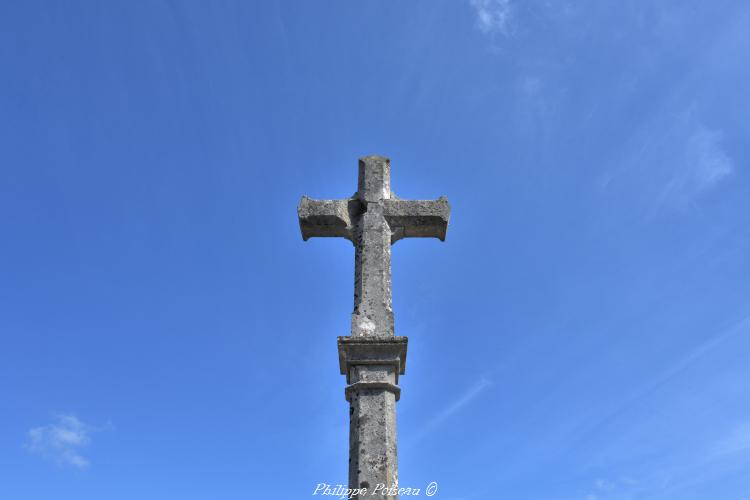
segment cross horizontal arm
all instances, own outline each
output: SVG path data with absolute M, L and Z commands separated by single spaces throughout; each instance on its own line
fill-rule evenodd
M 301 232 L 304 240 L 314 237 L 343 237 L 352 240 L 353 236 L 353 220 L 361 210 L 359 201 L 355 199 L 325 200 L 315 200 L 303 195 L 298 207 L 298 214 Z
M 392 199 L 384 200 L 384 216 L 391 229 L 391 242 L 394 243 L 404 237 L 434 237 L 444 241 L 450 216 L 450 208 L 447 198 L 442 197 L 436 200 L 408 200 Z

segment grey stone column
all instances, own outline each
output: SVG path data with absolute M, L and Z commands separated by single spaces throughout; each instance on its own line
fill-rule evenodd
M 399 375 L 404 373 L 408 339 L 404 337 L 370 338 L 338 337 L 340 371 L 347 376 L 346 398 L 350 403 L 350 444 L 349 489 L 367 488 L 367 494 L 355 497 L 363 499 L 394 500 L 398 498 L 398 494 L 388 494 L 398 489 L 398 475 L 396 437 L 396 403 L 400 397 L 400 389 L 397 384 Z
M 359 160 L 358 190 L 351 198 L 319 201 L 303 196 L 298 207 L 298 217 L 303 240 L 315 237 L 343 237 L 352 242 L 355 248 L 354 308 L 351 320 L 351 335 L 338 340 L 341 373 L 347 376 L 346 398 L 350 403 L 350 451 L 349 484 L 353 490 L 367 488 L 368 492 L 359 498 L 397 499 L 398 477 L 396 439 L 396 403 L 401 395 L 397 379 L 405 370 L 407 338 L 394 336 L 394 321 L 392 305 L 391 245 L 402 238 L 425 237 L 445 239 L 450 215 L 450 207 L 445 197 L 434 200 L 401 200 L 393 194 L 390 187 L 390 159 L 380 156 L 366 156 Z

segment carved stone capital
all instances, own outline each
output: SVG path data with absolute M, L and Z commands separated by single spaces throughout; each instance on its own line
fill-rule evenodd
M 339 336 L 338 341 L 338 346 L 340 373 L 347 375 L 347 383 L 351 383 L 351 367 L 363 365 L 384 366 L 394 366 L 395 383 L 398 383 L 398 376 L 405 373 L 408 338 L 404 336 L 399 336 L 380 338 Z

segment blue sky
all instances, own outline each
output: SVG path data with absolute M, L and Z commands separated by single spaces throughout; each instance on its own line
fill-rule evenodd
M 357 157 L 373 153 L 391 156 L 393 191 L 408 199 L 448 196 L 454 209 L 447 240 L 402 240 L 393 248 L 395 331 L 410 338 L 409 363 L 398 408 L 400 485 L 421 487 L 436 480 L 443 500 L 495 499 L 530 500 L 750 500 L 750 183 L 750 68 L 750 4 L 738 1 L 539 1 L 535 0 L 260 2 L 221 1 L 63 2 L 31 1 L 0 3 L 0 348 L 0 499 L 16 500 L 306 499 L 318 482 L 344 483 L 347 471 L 348 412 L 337 364 L 336 336 L 347 334 L 352 305 L 353 253 L 350 243 L 336 239 L 301 240 L 295 214 L 299 197 L 341 198 L 356 191 Z

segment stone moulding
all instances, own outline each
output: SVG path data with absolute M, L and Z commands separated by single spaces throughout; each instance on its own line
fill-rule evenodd
M 358 382 L 348 385 L 345 389 L 345 396 L 347 401 L 351 402 L 353 394 L 363 390 L 385 390 L 394 394 L 396 402 L 400 400 L 400 394 L 401 390 L 399 386 L 386 382 L 372 381 L 374 382 Z
M 341 336 L 338 339 L 338 346 L 340 373 L 347 376 L 347 383 L 350 383 L 350 367 L 356 365 L 390 365 L 395 367 L 395 382 L 398 383 L 398 376 L 405 373 L 408 338 L 404 336 L 398 336 L 383 338 L 376 338 Z

